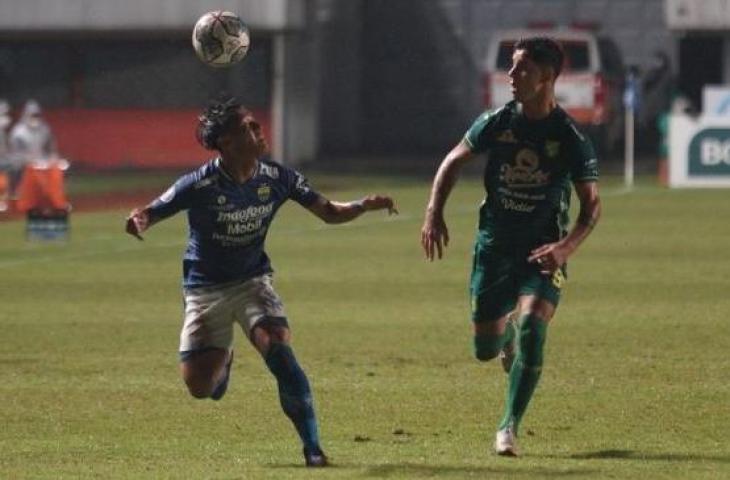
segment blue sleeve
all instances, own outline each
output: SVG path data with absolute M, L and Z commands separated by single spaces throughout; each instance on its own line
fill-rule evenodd
M 194 195 L 196 190 L 193 187 L 197 179 L 195 174 L 191 173 L 180 178 L 162 194 L 149 205 L 148 210 L 151 221 L 155 222 L 172 216 L 180 211 L 190 209 L 194 202 Z
M 307 179 L 300 173 L 292 169 L 284 167 L 285 175 L 285 180 L 287 184 L 288 197 L 303 206 L 307 207 L 315 202 L 321 195 L 311 188 Z

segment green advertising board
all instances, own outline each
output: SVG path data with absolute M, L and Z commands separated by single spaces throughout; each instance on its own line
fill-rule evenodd
M 688 152 L 688 171 L 689 175 L 713 176 L 725 176 L 730 175 L 730 128 L 706 128 L 696 133 L 690 142 Z

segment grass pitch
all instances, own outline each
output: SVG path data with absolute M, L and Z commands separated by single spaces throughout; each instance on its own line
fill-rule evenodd
M 564 298 L 549 332 L 544 376 L 521 427 L 521 459 L 498 458 L 491 453 L 494 430 L 502 411 L 506 379 L 497 363 L 480 364 L 472 358 L 467 286 L 477 206 L 482 196 L 478 180 L 462 178 L 449 201 L 447 215 L 452 241 L 444 261 L 426 263 L 419 246 L 419 232 L 430 180 L 314 177 L 314 183 L 333 199 L 347 200 L 371 192 L 388 192 L 397 198 L 402 214 L 394 218 L 372 213 L 348 225 L 327 227 L 292 202 L 281 211 L 268 238 L 268 249 L 293 330 L 295 350 L 313 385 L 324 446 L 335 466 L 314 472 L 303 468 L 298 438 L 279 408 L 273 378 L 238 331 L 231 387 L 221 403 L 189 398 L 179 378 L 176 353 L 181 316 L 180 259 L 186 233 L 183 214 L 154 227 L 143 244 L 121 233 L 125 211 L 73 214 L 72 239 L 66 244 L 29 244 L 24 241 L 22 221 L 0 223 L 0 332 L 0 479 L 123 478 L 298 479 L 417 478 L 730 479 L 730 253 L 730 204 L 727 190 L 667 190 L 645 182 L 629 193 L 609 179 L 602 184 L 604 216 L 596 231 L 572 260 Z

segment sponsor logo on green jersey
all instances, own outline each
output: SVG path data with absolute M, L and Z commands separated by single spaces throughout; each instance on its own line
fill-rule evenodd
M 539 169 L 540 163 L 539 157 L 536 152 L 528 148 L 524 148 L 519 150 L 515 156 L 514 165 L 508 164 L 502 164 L 500 174 L 500 180 L 505 183 L 510 187 L 517 188 L 527 188 L 540 187 L 546 185 L 549 181 L 550 174 L 549 173 Z
M 552 158 L 558 156 L 560 148 L 560 142 L 558 141 L 547 140 L 545 143 L 545 150 L 547 157 Z

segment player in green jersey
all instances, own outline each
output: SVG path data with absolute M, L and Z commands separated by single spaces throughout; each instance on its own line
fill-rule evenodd
M 496 434 L 495 449 L 499 455 L 517 456 L 515 440 L 520 422 L 538 382 L 542 367 L 547 325 L 555 313 L 566 276 L 566 261 L 591 232 L 600 217 L 597 161 L 591 142 L 577 130 L 572 120 L 556 102 L 554 85 L 563 64 L 563 50 L 554 40 L 546 38 L 522 39 L 515 45 L 509 74 L 514 100 L 502 107 L 479 116 L 465 136 L 445 157 L 436 173 L 421 233 L 421 242 L 428 259 L 440 258 L 450 239 L 444 217 L 444 207 L 462 165 L 485 152 L 488 156 L 484 177 L 486 197 L 480 209 L 470 288 L 476 359 L 487 361 L 501 355 L 503 366 L 509 375 L 505 412 Z M 568 213 L 572 185 L 580 203 L 580 214 L 570 229 Z

